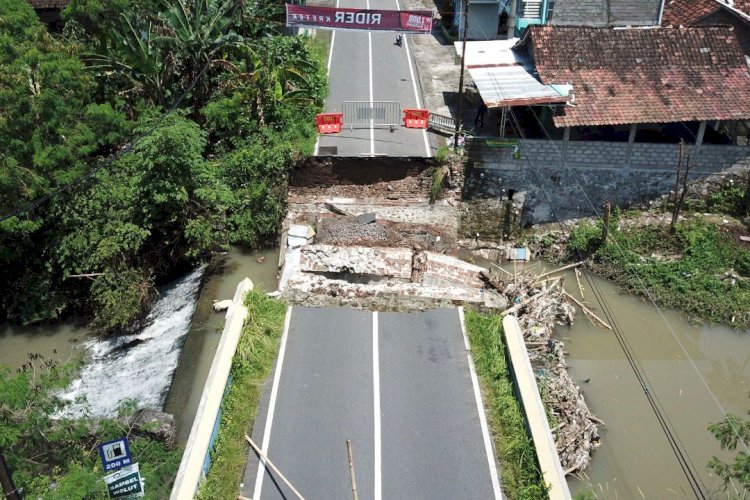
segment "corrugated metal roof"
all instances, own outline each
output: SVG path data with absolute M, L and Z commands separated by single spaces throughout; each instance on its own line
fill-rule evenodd
M 568 85 L 544 85 L 534 75 L 534 64 L 522 54 L 511 50 L 519 39 L 467 42 L 465 64 L 483 100 L 488 107 L 497 107 L 539 104 L 566 103 L 572 87 Z M 455 43 L 456 53 L 459 58 L 462 53 L 462 43 Z

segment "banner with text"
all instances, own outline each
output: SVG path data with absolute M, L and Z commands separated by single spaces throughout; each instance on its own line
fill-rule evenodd
M 286 4 L 286 25 L 290 27 L 305 27 L 336 30 L 341 29 L 367 31 L 388 31 L 430 34 L 433 22 L 433 13 L 427 10 L 411 11 L 375 10 L 344 8 L 335 8 Z

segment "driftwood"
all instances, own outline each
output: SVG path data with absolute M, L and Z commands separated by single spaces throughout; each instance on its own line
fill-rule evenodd
M 612 327 L 606 322 L 595 314 L 582 303 L 565 290 L 564 295 L 576 303 L 589 318 L 593 318 L 596 322 L 602 326 L 607 329 L 612 330 Z
M 554 338 L 554 329 L 557 324 L 570 324 L 574 319 L 576 310 L 572 302 L 568 302 L 568 296 L 561 285 L 562 277 L 545 280 L 545 276 L 559 272 L 565 267 L 537 277 L 527 272 L 520 272 L 514 278 L 495 274 L 482 274 L 487 285 L 503 294 L 509 302 L 518 304 L 500 313 L 504 315 L 515 312 L 524 335 L 524 339 L 544 402 L 552 417 L 552 430 L 562 467 L 566 474 L 583 475 L 591 460 L 591 455 L 599 445 L 600 439 L 598 431 L 603 422 L 592 414 L 587 405 L 580 389 L 568 374 L 565 358 L 564 343 Z M 576 267 L 579 263 L 567 267 Z
M 581 261 L 576 263 L 564 266 L 555 270 L 547 272 L 543 274 L 536 277 L 537 282 L 538 281 L 543 278 L 552 274 L 555 274 L 573 268 L 580 266 L 585 262 Z

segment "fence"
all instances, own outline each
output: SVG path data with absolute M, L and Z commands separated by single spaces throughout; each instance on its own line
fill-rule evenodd
M 456 121 L 451 117 L 430 113 L 428 123 L 428 127 L 434 130 L 438 130 L 448 132 L 455 132 L 456 125 Z
M 395 128 L 401 125 L 402 117 L 401 106 L 399 102 L 389 101 L 346 101 L 342 103 L 343 117 L 343 123 L 345 127 L 353 128 L 386 127 L 390 127 Z

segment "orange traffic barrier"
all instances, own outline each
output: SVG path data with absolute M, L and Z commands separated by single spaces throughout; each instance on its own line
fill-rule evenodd
M 409 128 L 425 129 L 428 127 L 429 113 L 428 109 L 412 109 L 406 108 L 403 109 L 404 115 L 404 127 Z
M 343 113 L 324 113 L 316 115 L 316 122 L 319 133 L 326 134 L 337 133 L 341 131 L 343 123 Z

